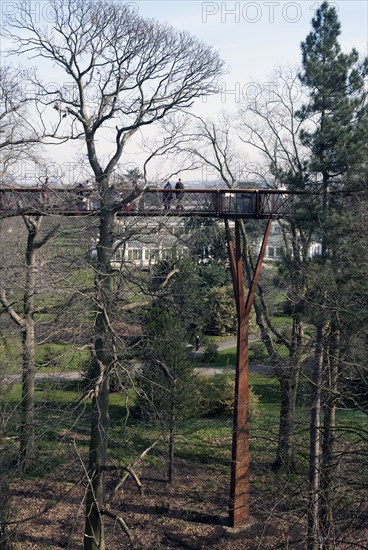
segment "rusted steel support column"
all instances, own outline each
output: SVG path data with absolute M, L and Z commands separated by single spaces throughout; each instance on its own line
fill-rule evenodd
M 272 224 L 272 218 L 269 218 L 267 224 L 265 232 L 258 257 L 251 285 L 249 289 L 245 306 L 245 311 L 248 323 L 250 316 L 251 308 L 253 304 L 256 291 L 260 276 L 261 270 L 262 265 L 266 250 L 267 243 L 271 228 Z
M 232 277 L 235 300 L 238 316 L 240 310 L 239 306 L 238 291 L 237 276 L 237 272 L 235 256 L 235 250 L 233 241 L 230 229 L 228 219 L 224 219 L 228 248 L 228 252 L 229 258 Z
M 232 266 L 234 286 L 234 291 L 236 302 L 238 319 L 237 342 L 237 354 L 235 388 L 232 453 L 230 492 L 230 504 L 229 517 L 230 525 L 234 527 L 246 525 L 249 521 L 249 402 L 248 365 L 248 330 L 245 313 L 245 300 L 239 222 L 235 221 L 235 254 L 231 262 Z M 231 247 L 229 251 L 232 256 Z
M 225 223 L 229 256 L 232 275 L 238 320 L 237 341 L 237 351 L 234 410 L 231 473 L 229 522 L 232 527 L 246 526 L 250 520 L 250 513 L 249 448 L 249 369 L 248 346 L 249 324 L 251 310 L 259 278 L 268 238 L 272 223 L 270 218 L 267 225 L 251 286 L 245 301 L 240 233 L 239 221 L 235 221 L 235 250 L 227 219 Z

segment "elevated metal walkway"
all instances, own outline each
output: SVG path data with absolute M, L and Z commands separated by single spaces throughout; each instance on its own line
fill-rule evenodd
M 116 193 L 110 201 L 110 208 L 116 210 L 117 216 L 136 216 L 149 217 L 166 216 L 195 217 L 206 217 L 230 219 L 262 219 L 271 217 L 281 217 L 287 212 L 290 202 L 296 200 L 297 192 L 280 191 L 271 189 L 203 189 L 167 190 L 158 188 L 148 187 L 134 194 L 133 201 L 126 203 L 127 199 L 132 196 L 132 192 L 123 194 Z M 97 215 L 101 207 L 100 199 L 92 189 L 86 188 L 60 188 L 0 187 L 0 218 L 28 215 L 92 216 Z

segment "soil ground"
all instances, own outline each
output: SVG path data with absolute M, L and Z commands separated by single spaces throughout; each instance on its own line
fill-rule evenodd
M 106 519 L 107 550 L 130 549 L 152 550 L 168 548 L 228 550 L 287 548 L 283 544 L 293 536 L 301 537 L 300 529 L 291 529 L 287 522 L 270 520 L 253 514 L 252 523 L 248 528 L 238 532 L 226 529 L 228 523 L 227 512 L 228 475 L 218 473 L 205 465 L 194 466 L 183 461 L 177 463 L 175 483 L 170 487 L 156 469 L 151 467 L 143 471 L 141 479 L 144 487 L 144 494 L 140 496 L 135 485 L 129 480 L 124 486 L 124 492 L 115 497 L 112 509 L 124 519 L 134 540 L 132 547 L 127 536 L 113 520 Z M 63 549 L 82 550 L 84 487 L 70 482 L 59 482 L 51 475 L 41 481 L 29 480 L 20 483 L 11 483 L 11 509 L 16 511 L 17 519 L 30 520 L 17 525 L 14 534 L 15 548 L 21 550 L 58 550 Z M 73 473 L 64 470 L 58 474 L 65 479 L 70 478 Z
M 115 520 L 106 517 L 106 550 L 155 550 L 179 548 L 193 550 L 249 550 L 306 549 L 306 514 L 308 490 L 301 478 L 271 472 L 268 464 L 257 461 L 251 464 L 251 525 L 239 532 L 228 529 L 229 453 L 219 455 L 218 448 L 230 447 L 230 438 L 210 441 L 213 453 L 208 456 L 206 464 L 198 460 L 177 458 L 174 483 L 170 486 L 165 480 L 165 466 L 162 453 L 157 454 L 134 469 L 143 485 L 142 496 L 131 478 L 123 485 L 123 490 L 116 493 L 109 508 L 125 521 L 133 540 L 133 545 Z M 76 439 L 87 441 L 87 435 L 79 436 L 66 432 L 60 435 L 64 446 L 65 456 L 60 456 L 59 464 L 38 464 L 38 478 L 15 477 L 0 489 L 3 514 L 5 501 L 8 505 L 8 518 L 15 522 L 5 528 L 12 542 L 11 550 L 83 550 L 85 479 L 85 472 L 77 453 Z M 342 508 L 340 526 L 343 537 L 334 547 L 339 550 L 368 549 L 367 508 L 365 503 L 358 501 Z M 118 473 L 115 468 L 107 477 L 107 498 L 119 480 Z M 0 544 L 1 550 L 8 548 Z

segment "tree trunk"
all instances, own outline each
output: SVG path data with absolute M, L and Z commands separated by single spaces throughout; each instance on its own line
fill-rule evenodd
M 169 433 L 168 456 L 168 482 L 171 484 L 174 478 L 174 461 L 175 443 L 176 421 L 176 378 L 174 378 L 172 382 L 172 398 L 170 415 L 169 424 Z
M 35 452 L 35 435 L 34 388 L 35 366 L 35 330 L 34 315 L 36 260 L 35 247 L 35 241 L 39 227 L 39 219 L 34 222 L 25 220 L 28 231 L 27 247 L 26 252 L 26 284 L 23 299 L 23 316 L 22 337 L 23 359 L 22 382 L 22 395 L 21 408 L 22 414 L 20 443 L 19 462 L 22 470 L 26 470 L 31 464 L 34 458 Z
M 92 404 L 91 431 L 89 463 L 89 483 L 87 491 L 86 504 L 86 516 L 84 542 L 84 546 L 85 550 L 105 550 L 105 540 L 104 525 L 101 512 L 105 498 L 105 485 L 109 420 L 109 380 L 108 375 L 103 374 L 104 378 L 98 394 L 94 396 Z
M 339 359 L 338 355 L 339 347 L 339 333 L 334 323 L 332 326 L 332 335 L 330 336 L 329 349 L 328 374 L 326 382 L 326 389 L 327 393 L 323 409 L 324 409 L 323 444 L 322 450 L 321 495 L 321 521 L 323 532 L 323 547 L 327 550 L 333 550 L 335 547 L 335 541 L 333 513 L 334 479 L 336 475 L 336 437 L 335 433 L 336 425 L 336 410 L 338 390 L 339 364 Z
M 104 506 L 109 424 L 109 372 L 111 361 L 111 333 L 108 321 L 111 310 L 111 261 L 113 244 L 114 224 L 114 216 L 111 210 L 102 206 L 100 217 L 100 236 L 97 249 L 96 297 L 99 303 L 95 326 L 94 358 L 93 381 L 96 385 L 92 405 L 90 446 L 89 453 L 89 482 L 86 499 L 86 515 L 84 541 L 84 550 L 106 550 L 105 541 L 104 525 L 101 512 Z
M 310 439 L 309 487 L 308 525 L 307 544 L 308 550 L 319 550 L 321 546 L 320 517 L 320 489 L 321 467 L 321 402 L 322 380 L 324 357 L 324 324 L 320 323 L 317 328 L 316 351 L 316 357 L 313 376 L 313 400 L 311 408 Z
M 277 470 L 281 468 L 292 470 L 296 468 L 295 459 L 294 436 L 295 417 L 296 403 L 301 365 L 301 357 L 303 341 L 303 322 L 300 315 L 296 315 L 293 319 L 293 325 L 289 352 L 290 358 L 288 363 L 284 362 L 281 368 L 275 370 L 280 384 L 281 396 L 281 401 L 279 431 L 278 445 L 275 462 L 273 464 L 273 469 Z
M 26 323 L 22 333 L 23 360 L 22 383 L 22 396 L 21 407 L 22 415 L 19 458 L 19 463 L 22 470 L 28 469 L 32 463 L 35 453 L 35 414 L 34 410 L 35 406 L 34 397 L 35 358 L 35 340 L 34 321 L 31 317 L 25 319 Z
M 173 482 L 174 474 L 174 459 L 175 437 L 175 430 L 173 426 L 171 426 L 170 429 L 169 435 L 168 456 L 168 481 L 170 484 Z
M 281 390 L 281 404 L 279 428 L 278 446 L 275 460 L 273 464 L 273 469 L 277 470 L 281 468 L 285 468 L 291 470 L 295 468 L 294 444 L 294 431 L 295 417 L 296 401 L 299 378 L 300 366 L 297 364 L 288 368 L 287 374 L 283 377 L 278 377 Z

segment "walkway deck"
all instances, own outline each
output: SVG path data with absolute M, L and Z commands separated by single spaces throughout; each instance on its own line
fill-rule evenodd
M 280 217 L 284 215 L 291 201 L 295 199 L 295 192 L 290 193 L 286 191 L 251 189 L 189 189 L 168 191 L 156 188 L 145 188 L 131 202 L 117 210 L 117 215 L 122 217 L 137 216 L 151 217 L 160 216 L 200 217 L 241 218 L 261 219 L 271 217 Z M 26 187 L 1 187 L 0 192 L 0 218 L 24 215 L 94 216 L 99 213 L 101 205 L 100 199 L 93 190 L 80 188 L 50 188 L 46 189 Z M 125 196 L 117 194 L 111 202 L 111 208 L 116 209 Z

